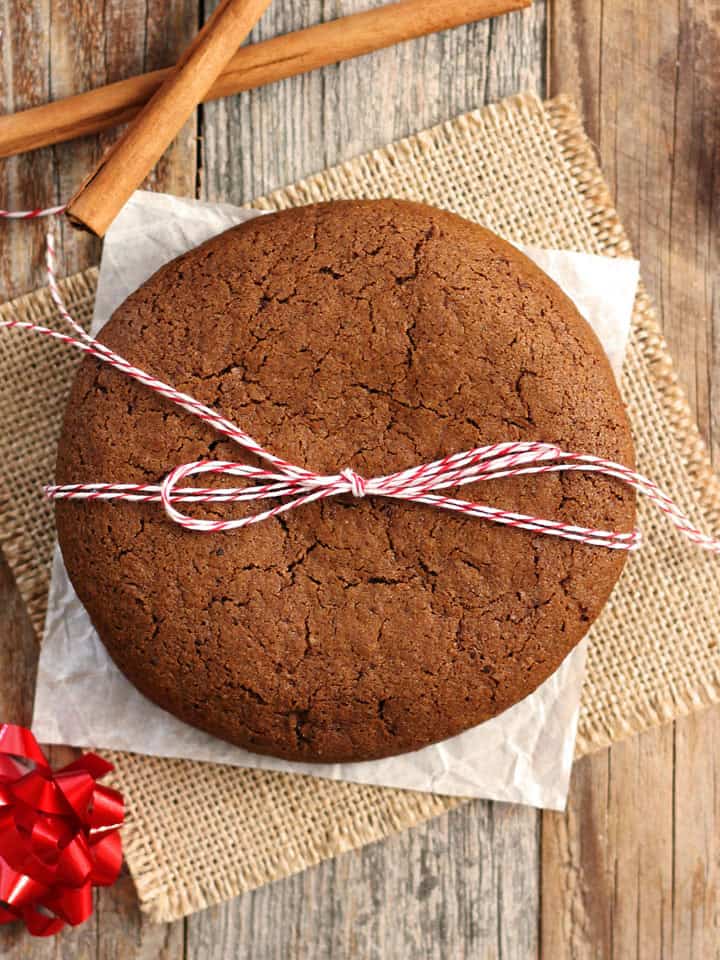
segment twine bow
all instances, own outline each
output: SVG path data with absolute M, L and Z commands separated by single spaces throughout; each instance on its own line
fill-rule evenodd
M 247 433 L 213 409 L 138 368 L 85 332 L 68 313 L 57 285 L 52 234 L 47 235 L 47 273 L 50 292 L 61 316 L 79 336 L 75 337 L 33 323 L 10 320 L 0 322 L 0 326 L 21 329 L 56 339 L 88 354 L 122 372 L 209 425 L 267 464 L 270 469 L 229 461 L 197 461 L 174 467 L 160 484 L 82 483 L 47 486 L 45 496 L 60 500 L 112 500 L 161 503 L 169 518 L 184 528 L 200 532 L 230 531 L 263 521 L 314 501 L 350 492 L 355 498 L 377 496 L 414 502 L 526 530 L 613 549 L 634 550 L 641 545 L 640 531 L 621 532 L 595 529 L 504 510 L 438 493 L 443 490 L 485 480 L 544 473 L 584 471 L 614 478 L 648 498 L 695 546 L 720 553 L 720 540 L 702 532 L 653 481 L 619 463 L 588 454 L 565 451 L 553 444 L 538 442 L 504 442 L 479 447 L 389 475 L 365 479 L 349 467 L 333 475 L 321 475 L 292 464 L 266 450 Z M 214 520 L 192 517 L 176 508 L 179 503 L 224 503 L 260 501 L 280 499 L 276 506 L 237 519 Z M 184 479 L 203 474 L 230 475 L 251 482 L 251 486 L 211 488 L 179 486 Z M 15 216 L 29 218 L 57 212 L 53 207 L 46 211 L 29 211 Z
M 474 502 L 436 494 L 431 492 L 485 480 L 532 474 L 566 471 L 597 472 L 616 477 L 638 488 L 631 471 L 600 458 L 569 453 L 552 444 L 533 442 L 505 442 L 481 447 L 397 473 L 366 479 L 348 468 L 335 475 L 316 474 L 291 464 L 277 464 L 277 472 L 229 461 L 197 461 L 175 467 L 160 484 L 85 483 L 46 487 L 46 495 L 52 499 L 121 500 L 133 502 L 160 502 L 171 519 L 182 527 L 201 532 L 218 532 L 234 530 L 266 520 L 313 501 L 344 494 L 356 497 L 377 496 L 419 503 L 493 521 L 500 524 L 614 549 L 634 550 L 641 544 L 639 531 L 621 532 L 597 530 L 507 511 Z M 224 503 L 261 501 L 279 498 L 282 502 L 266 510 L 232 520 L 210 520 L 192 517 L 176 508 L 177 503 Z M 179 486 L 183 480 L 203 473 L 239 477 L 253 482 L 252 486 L 211 488 Z M 663 508 L 680 525 L 682 516 L 663 503 Z M 257 455 L 268 454 L 261 447 L 243 445 Z M 643 491 L 655 497 L 663 496 L 648 487 Z
M 124 806 L 121 794 L 96 782 L 114 767 L 95 754 L 88 753 L 54 773 L 35 738 L 25 727 L 4 723 L 0 728 L 0 924 L 21 920 L 33 936 L 49 936 L 58 932 L 66 924 L 77 925 L 89 918 L 93 908 L 93 886 L 112 886 L 121 870 L 122 854 L 119 826 L 123 823 Z

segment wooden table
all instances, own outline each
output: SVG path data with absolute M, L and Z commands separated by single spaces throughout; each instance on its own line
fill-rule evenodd
M 424 826 L 168 926 L 154 926 L 140 918 L 129 877 L 98 897 L 97 914 L 87 925 L 51 941 L 32 941 L 14 927 L 0 930 L 0 955 L 6 958 L 250 958 L 258 960 L 461 958 L 712 958 L 720 955 L 720 708 L 648 732 L 576 764 L 566 815 L 478 801 Z M 151 179 L 153 188 L 240 203 L 325 166 L 518 90 L 575 93 L 654 298 L 683 381 L 708 443 L 720 445 L 720 323 L 718 290 L 720 190 L 720 3 L 716 0 L 575 0 L 537 1 L 531 11 L 454 31 L 205 107 L 186 127 Z M 68 0 L 1 0 L 0 81 L 4 110 L 14 110 L 171 62 L 213 4 L 199 0 L 109 0 L 89 4 Z M 3 207 L 28 207 L 65 199 L 97 155 L 104 139 L 77 142 L 6 162 L 0 168 Z M 29 722 L 37 647 L 6 567 L 0 567 L 0 718 Z M 42 284 L 42 226 L 15 226 L 4 229 L 0 258 L 0 288 L 3 300 Z M 253 35 L 256 40 L 371 5 L 371 0 L 276 2 Z M 98 260 L 97 243 L 64 230 L 64 272 L 70 273 Z

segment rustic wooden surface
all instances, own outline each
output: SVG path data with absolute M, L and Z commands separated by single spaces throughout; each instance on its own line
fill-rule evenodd
M 711 710 L 616 746 L 577 764 L 566 815 L 476 802 L 437 820 L 175 924 L 153 926 L 139 917 L 129 877 L 98 897 L 97 913 L 86 926 L 49 941 L 31 941 L 14 927 L 0 928 L 0 955 L 9 958 L 225 959 L 422 958 L 671 958 L 679 960 L 720 957 L 720 710 Z M 150 181 L 158 189 L 242 202 L 325 166 L 517 90 L 576 94 L 635 249 L 705 437 L 716 452 L 720 439 L 720 319 L 718 315 L 718 230 L 711 225 L 720 205 L 717 159 L 720 146 L 720 2 L 656 3 L 652 0 L 537 0 L 533 11 L 454 31 L 205 107 L 185 129 Z M 92 5 L 70 0 L 0 0 L 0 99 L 8 111 L 171 62 L 213 4 L 196 0 L 110 0 Z M 65 199 L 107 141 L 84 140 L 4 162 L 0 169 L 0 206 L 25 207 Z M 0 718 L 29 721 L 37 647 L 6 567 L 0 566 Z M 42 284 L 42 225 L 4 225 L 0 253 L 0 294 L 3 300 Z M 372 0 L 278 0 L 253 34 L 258 39 L 369 6 Z M 63 235 L 64 272 L 77 271 L 97 259 L 98 248 L 89 238 Z

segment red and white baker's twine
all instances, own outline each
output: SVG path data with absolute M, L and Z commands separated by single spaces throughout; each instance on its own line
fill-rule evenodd
M 57 206 L 45 208 L 38 208 L 26 211 L 16 211 L 0 210 L 0 219 L 6 219 L 29 220 L 53 216 L 62 213 L 65 209 L 65 205 L 57 205 Z
M 50 292 L 61 316 L 78 335 L 73 336 L 26 321 L 0 320 L 0 327 L 16 328 L 50 337 L 94 356 L 184 409 L 265 462 L 271 469 L 224 461 L 198 461 L 175 467 L 160 484 L 82 483 L 47 486 L 46 497 L 58 500 L 117 500 L 135 502 L 161 502 L 168 516 L 185 529 L 204 532 L 229 531 L 257 523 L 314 501 L 348 493 L 355 497 L 376 496 L 415 502 L 542 534 L 613 549 L 636 550 L 641 544 L 640 531 L 620 532 L 594 529 L 507 511 L 474 502 L 433 493 L 479 481 L 535 474 L 581 471 L 615 478 L 650 499 L 689 540 L 700 547 L 720 554 L 720 540 L 702 533 L 654 482 L 627 467 L 599 457 L 565 451 L 553 444 L 538 442 L 504 442 L 483 446 L 389 475 L 365 479 L 348 467 L 334 475 L 320 475 L 276 457 L 241 429 L 214 410 L 139 369 L 85 332 L 68 313 L 57 286 L 52 235 L 47 236 L 47 273 Z M 193 518 L 177 509 L 179 503 L 224 503 L 262 501 L 280 498 L 281 504 L 238 519 L 213 520 Z M 254 482 L 251 486 L 227 488 L 183 487 L 182 480 L 202 474 L 223 474 Z M 16 213 L 0 212 L 0 218 L 32 219 L 61 212 L 63 206 Z

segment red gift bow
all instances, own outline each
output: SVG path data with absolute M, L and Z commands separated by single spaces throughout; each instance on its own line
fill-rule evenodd
M 118 876 L 123 861 L 119 828 L 124 818 L 124 802 L 121 793 L 96 781 L 115 768 L 96 754 L 88 753 L 57 771 L 53 771 L 31 731 L 15 724 L 2 724 L 0 728 L 0 925 L 21 919 L 33 936 L 51 936 L 66 924 L 77 925 L 88 919 L 93 909 L 92 887 L 113 885 Z

